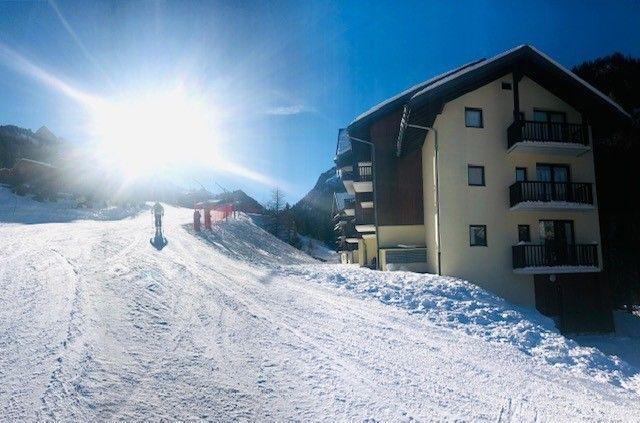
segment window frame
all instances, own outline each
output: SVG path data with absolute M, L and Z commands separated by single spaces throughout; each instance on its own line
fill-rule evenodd
M 503 90 L 507 90 L 511 91 L 512 89 L 512 83 L 508 81 L 501 81 L 501 89 Z
M 517 225 L 518 237 L 518 242 L 532 243 L 531 242 L 531 229 L 529 224 L 519 224 Z M 520 233 L 521 228 L 526 228 L 527 232 L 527 239 L 525 240 L 521 239 L 521 231 Z
M 528 168 L 526 167 L 517 167 L 519 166 L 515 167 L 515 175 L 514 175 L 516 183 L 517 182 L 524 182 L 528 181 Z M 524 171 L 524 179 L 522 180 L 518 180 L 518 176 L 517 178 L 518 172 L 520 170 Z
M 483 165 L 474 165 L 468 164 L 467 169 L 468 167 L 468 186 L 486 186 L 486 181 L 485 166 Z M 470 178 L 470 171 L 472 168 L 475 169 L 481 169 L 482 171 L 482 180 L 480 184 L 475 184 L 471 183 Z
M 466 107 L 465 106 L 465 110 L 464 117 L 465 127 L 470 128 L 484 128 L 484 123 L 483 112 L 482 108 Z M 479 112 L 480 114 L 480 122 L 479 126 L 471 126 L 467 124 L 467 112 Z
M 469 225 L 469 242 L 471 247 L 488 247 L 487 227 L 488 226 L 484 225 L 472 224 L 473 225 Z M 472 238 L 473 228 L 482 228 L 484 231 L 484 244 L 480 243 L 476 243 L 472 242 Z

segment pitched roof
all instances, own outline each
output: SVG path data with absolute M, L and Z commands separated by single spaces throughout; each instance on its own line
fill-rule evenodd
M 484 68 L 501 60 L 513 56 L 515 57 L 515 53 L 520 53 L 520 56 L 527 55 L 532 58 L 545 60 L 551 65 L 606 102 L 622 114 L 628 117 L 631 117 L 624 109 L 610 98 L 582 79 L 534 47 L 529 45 L 521 45 L 501 53 L 489 59 L 482 60 L 472 65 L 456 71 L 415 93 L 410 99 L 411 104 L 416 103 L 418 99 L 428 93 L 467 74 L 470 74 L 477 70 Z
M 360 126 L 368 121 L 375 120 L 378 116 L 382 116 L 387 112 L 394 110 L 405 103 L 417 92 L 451 75 L 483 61 L 485 59 L 478 59 L 480 60 L 473 61 L 459 67 L 436 76 L 415 85 L 379 103 L 365 112 L 356 117 L 349 125 L 350 130 L 351 129 L 356 126 Z
M 552 81 L 559 85 L 566 84 L 565 92 L 576 91 L 582 91 L 575 97 L 581 100 L 588 98 L 591 105 L 597 103 L 598 108 L 604 106 L 618 117 L 626 119 L 631 117 L 624 109 L 604 94 L 591 85 L 532 46 L 526 45 L 521 45 L 496 55 L 491 58 L 478 60 L 437 76 L 414 86 L 382 102 L 355 118 L 349 126 L 349 130 L 362 126 L 406 105 L 411 109 L 417 109 L 437 96 L 440 101 L 447 102 L 467 92 L 479 83 L 488 83 L 490 78 L 497 78 L 504 74 L 511 72 L 521 61 L 532 65 L 525 69 L 525 73 L 535 67 L 538 77 L 545 73 L 547 81 Z M 429 125 L 428 121 L 421 124 Z

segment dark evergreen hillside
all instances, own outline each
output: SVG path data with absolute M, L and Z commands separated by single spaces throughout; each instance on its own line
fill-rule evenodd
M 333 246 L 335 238 L 333 229 L 332 212 L 333 196 L 335 192 L 345 192 L 344 186 L 336 176 L 336 169 L 333 167 L 320 175 L 314 187 L 299 201 L 292 208 L 298 232 L 316 239 L 323 241 L 329 245 Z
M 633 125 L 625 130 L 615 132 L 607 131 L 594 132 L 594 156 L 596 171 L 596 181 L 601 232 L 604 270 L 603 274 L 613 291 L 614 304 L 618 306 L 628 306 L 640 304 L 640 250 L 636 245 L 640 237 L 640 211 L 637 200 L 640 196 L 640 185 L 638 181 L 637 168 L 640 158 L 640 60 L 615 53 L 608 56 L 585 62 L 572 69 L 576 74 L 609 96 L 634 116 Z
M 0 126 L 0 168 L 11 168 L 17 160 L 23 158 L 51 163 L 55 162 L 59 157 L 60 152 L 63 142 L 49 131 L 45 126 L 41 127 L 38 131 L 34 132 L 28 129 L 12 125 Z
M 632 113 L 640 108 L 640 59 L 625 56 L 620 53 L 614 53 L 614 54 L 583 63 L 573 68 L 573 72 L 594 86 L 607 95 L 629 112 Z

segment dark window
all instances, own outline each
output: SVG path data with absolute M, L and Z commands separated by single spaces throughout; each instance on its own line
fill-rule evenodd
M 555 123 L 566 123 L 566 114 L 563 112 L 550 111 L 544 110 L 534 109 L 534 121 L 542 122 Z
M 501 85 L 503 90 L 511 90 L 512 88 L 512 84 L 509 82 L 502 82 Z
M 527 168 L 521 167 L 516 167 L 515 172 L 515 180 L 519 182 L 522 181 L 527 181 Z
M 486 225 L 470 225 L 469 228 L 470 242 L 470 246 L 487 246 Z
M 528 225 L 518 225 L 518 241 L 521 242 L 529 242 L 531 241 L 530 230 L 530 226 Z
M 570 169 L 568 164 L 558 164 L 536 163 L 536 173 L 538 181 L 549 182 L 565 183 L 570 182 Z
M 484 166 L 468 165 L 468 184 L 471 186 L 485 186 L 485 177 Z
M 482 109 L 474 108 L 465 108 L 465 126 L 470 127 L 483 128 L 483 122 Z

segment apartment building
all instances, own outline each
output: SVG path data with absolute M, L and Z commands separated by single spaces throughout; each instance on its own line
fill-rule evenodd
M 477 60 L 412 87 L 358 116 L 347 128 L 339 132 L 335 162 L 347 192 L 355 197 L 353 216 L 357 247 L 351 251 L 361 265 L 387 270 L 408 270 L 434 273 L 464 278 L 517 304 L 538 308 L 542 313 L 556 317 L 562 330 L 606 330 L 612 327 L 606 288 L 600 283 L 602 256 L 592 147 L 594 136 L 606 129 L 627 123 L 629 117 L 619 105 L 536 49 L 525 44 L 488 59 Z

